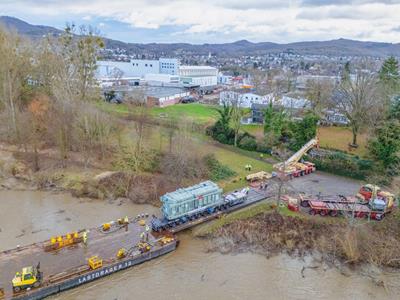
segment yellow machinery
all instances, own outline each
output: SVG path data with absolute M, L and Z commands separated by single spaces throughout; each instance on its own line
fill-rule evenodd
M 295 153 L 288 159 L 284 162 L 278 163 L 273 165 L 274 168 L 279 171 L 287 173 L 294 171 L 297 168 L 293 165 L 295 164 L 302 158 L 304 154 L 306 154 L 309 150 L 318 145 L 319 142 L 317 138 L 313 138 L 315 139 L 312 139 L 303 146 L 300 150 Z
M 102 267 L 103 263 L 103 260 L 98 256 L 93 256 L 88 259 L 88 264 L 91 269 L 94 270 Z
M 14 292 L 19 292 L 24 289 L 31 288 L 33 287 L 36 288 L 40 286 L 42 282 L 43 276 L 42 272 L 40 272 L 40 265 L 39 263 L 37 267 L 31 267 L 33 266 L 23 268 L 21 273 L 17 272 L 12 281 L 12 284 Z
M 151 250 L 151 247 L 149 243 L 140 241 L 137 245 L 138 250 L 142 253 L 143 253 L 147 252 Z
M 77 233 L 79 232 L 72 232 L 74 233 L 69 233 L 64 236 L 62 236 L 52 237 L 49 242 L 45 243 L 44 247 L 46 252 L 47 251 L 57 250 L 63 247 L 71 245 L 82 242 L 82 237 Z
M 126 216 L 125 218 L 121 218 L 117 220 L 119 225 L 125 225 L 129 224 L 129 218 Z
M 125 248 L 122 248 L 118 250 L 117 255 L 116 255 L 118 259 L 121 259 L 126 257 L 127 252 Z
M 174 238 L 173 237 L 169 237 L 165 236 L 163 237 L 158 241 L 161 246 L 165 245 L 174 241 Z
M 107 231 L 110 230 L 111 226 L 111 224 L 109 223 L 104 223 L 102 226 L 103 231 Z
M 259 172 L 247 175 L 246 178 L 247 181 L 252 181 L 250 182 L 256 181 L 260 181 L 267 180 L 273 177 L 272 176 L 270 173 L 263 171 L 261 171 Z

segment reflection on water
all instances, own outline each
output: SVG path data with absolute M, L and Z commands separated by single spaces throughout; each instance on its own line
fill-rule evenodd
M 222 255 L 218 253 L 207 253 L 205 249 L 208 242 L 191 238 L 189 233 L 180 234 L 181 243 L 177 251 L 158 259 L 66 292 L 50 298 L 67 300 L 78 299 L 217 299 L 389 299 L 398 299 L 399 291 L 400 274 L 382 276 L 388 288 L 377 287 L 370 279 L 354 274 L 349 277 L 344 276 L 334 269 L 305 269 L 304 277 L 300 274 L 303 267 L 310 264 L 310 259 L 303 261 L 282 255 L 267 259 L 262 256 L 248 253 L 236 255 Z M 115 219 L 125 215 L 135 215 L 142 212 L 154 213 L 158 210 L 150 206 L 137 205 L 115 202 L 110 204 L 103 201 L 75 199 L 68 195 L 56 195 L 49 193 L 30 192 L 0 191 L 0 209 L 1 213 L 0 224 L 0 250 L 46 239 L 52 235 L 62 233 L 76 229 L 95 226 L 103 222 Z

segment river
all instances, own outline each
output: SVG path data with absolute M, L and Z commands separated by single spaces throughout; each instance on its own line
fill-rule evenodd
M 226 255 L 206 252 L 207 241 L 192 238 L 189 232 L 178 235 L 181 243 L 177 251 L 155 260 L 50 298 L 63 300 L 82 299 L 205 299 L 332 299 L 397 299 L 400 292 L 400 273 L 391 274 L 387 273 L 381 275 L 386 284 L 386 288 L 376 286 L 369 278 L 355 273 L 345 276 L 339 273 L 336 269 L 328 268 L 307 269 L 301 274 L 302 267 L 312 265 L 311 257 L 303 261 L 280 255 L 267 259 L 260 255 L 248 253 L 233 255 Z M 74 198 L 68 194 L 54 194 L 49 192 L 15 191 L 0 191 L 0 250 L 6 249 L 47 239 L 51 236 L 80 228 L 94 227 L 101 223 L 127 215 L 131 216 L 144 212 L 153 213 L 159 209 L 146 205 L 135 205 L 118 201 L 110 203 L 104 201 Z

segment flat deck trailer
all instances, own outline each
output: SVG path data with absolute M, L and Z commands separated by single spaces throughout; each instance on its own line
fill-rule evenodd
M 326 196 L 316 195 L 318 196 L 304 195 L 306 196 L 301 196 L 299 197 L 300 205 L 303 207 L 309 207 L 311 201 L 317 201 L 325 203 L 330 203 L 337 204 L 341 203 L 342 204 L 353 204 L 358 202 L 357 198 L 353 196 L 333 195 Z
M 80 285 L 155 258 L 175 250 L 177 246 L 177 241 L 174 237 L 167 243 L 161 243 L 159 235 L 149 232 L 146 238 L 152 249 L 142 253 L 136 246 L 141 240 L 141 235 L 146 229 L 146 225 L 138 222 L 131 222 L 125 226 L 114 225 L 107 231 L 103 231 L 101 227 L 90 229 L 87 235 L 88 239 L 86 244 L 82 242 L 52 251 L 44 251 L 48 241 L 33 244 L 0 252 L 0 288 L 4 289 L 3 299 L 41 299 L 48 296 Z M 40 287 L 15 293 L 12 287 L 11 281 L 17 271 L 19 271 L 24 267 L 37 265 L 39 261 L 44 277 Z M 88 258 L 98 255 L 104 261 L 101 267 L 93 269 L 88 266 Z M 128 254 L 122 259 L 117 259 L 117 252 L 122 248 L 128 249 Z
M 368 217 L 374 220 L 382 220 L 386 214 L 390 212 L 390 210 L 382 211 L 374 211 L 367 205 L 360 204 L 355 202 L 350 203 L 330 202 L 325 202 L 317 200 L 313 201 L 309 201 L 310 211 L 308 212 L 312 215 L 318 214 L 322 216 L 326 216 L 329 215 L 334 217 L 343 214 L 351 214 L 355 217 L 363 218 Z

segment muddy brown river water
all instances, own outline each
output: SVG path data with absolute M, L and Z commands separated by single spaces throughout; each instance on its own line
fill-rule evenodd
M 283 255 L 276 256 L 268 259 L 260 255 L 248 253 L 233 255 L 224 255 L 217 253 L 206 253 L 207 241 L 193 239 L 188 232 L 179 235 L 181 243 L 177 251 L 155 260 L 50 298 L 63 300 L 82 299 L 205 299 L 376 299 L 399 299 L 400 291 L 400 273 L 384 273 L 380 275 L 386 284 L 385 288 L 376 286 L 369 278 L 354 272 L 345 276 L 335 269 L 327 268 L 305 269 L 303 278 L 301 272 L 302 268 L 313 264 L 310 257 L 303 261 Z M 51 236 L 77 229 L 96 226 L 101 223 L 127 215 L 131 216 L 143 212 L 154 213 L 159 209 L 146 205 L 135 205 L 118 201 L 111 203 L 97 200 L 77 199 L 67 194 L 56 194 L 45 192 L 0 191 L 0 250 L 3 250 L 47 239 Z

